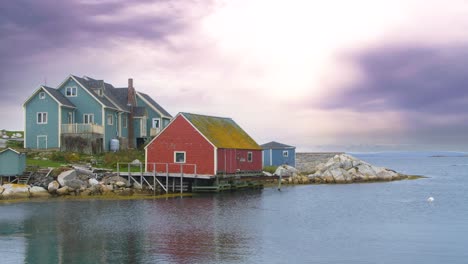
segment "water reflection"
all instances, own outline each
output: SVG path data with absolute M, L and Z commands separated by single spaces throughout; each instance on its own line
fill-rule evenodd
M 254 242 L 250 236 L 255 228 L 248 220 L 254 212 L 247 208 L 257 206 L 261 199 L 261 191 L 248 193 L 241 197 L 229 194 L 213 196 L 209 195 L 192 198 L 182 198 L 163 200 L 101 201 L 97 200 L 81 201 L 56 201 L 41 203 L 30 203 L 2 205 L 0 220 L 0 253 L 9 254 L 10 258 L 5 263 L 108 263 L 116 262 L 122 263 L 152 263 L 156 262 L 191 263 L 243 262 Z M 7 248 L 15 248 L 13 252 Z

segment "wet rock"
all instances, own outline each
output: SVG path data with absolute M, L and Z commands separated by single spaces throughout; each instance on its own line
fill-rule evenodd
M 6 184 L 2 186 L 4 189 L 2 193 L 2 197 L 5 198 L 28 198 L 30 195 L 29 190 L 30 186 L 29 185 L 17 184 Z
M 57 189 L 56 193 L 59 195 L 68 195 L 70 192 L 70 190 L 68 186 L 63 186 L 65 187 L 62 187 L 58 189 Z
M 58 181 L 53 181 L 48 184 L 48 192 L 53 194 L 56 193 L 59 188 L 60 188 L 60 183 L 59 185 Z
M 49 193 L 45 188 L 37 186 L 34 186 L 29 189 L 29 190 L 31 197 L 47 197 L 51 195 Z

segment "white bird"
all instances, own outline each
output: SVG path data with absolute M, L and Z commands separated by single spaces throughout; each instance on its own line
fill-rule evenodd
M 434 198 L 432 197 L 430 197 L 426 200 L 429 202 L 433 202 L 434 200 Z

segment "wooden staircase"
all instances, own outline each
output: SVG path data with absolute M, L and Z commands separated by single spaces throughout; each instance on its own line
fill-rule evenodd
M 26 185 L 28 184 L 31 177 L 33 173 L 34 172 L 26 172 L 22 175 L 17 177 L 17 182 L 18 184 L 22 184 Z

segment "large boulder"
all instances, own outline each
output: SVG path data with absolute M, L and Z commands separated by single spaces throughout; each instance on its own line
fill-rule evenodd
M 128 185 L 128 181 L 122 177 L 118 176 L 111 176 L 109 177 L 104 177 L 102 181 L 104 185 L 114 184 L 114 185 L 118 182 L 124 182 L 127 187 Z
M 6 184 L 2 186 L 4 189 L 2 193 L 2 197 L 7 198 L 26 198 L 30 197 L 29 189 L 30 187 L 29 185 L 19 184 Z
M 73 180 L 69 180 L 65 181 L 65 186 L 69 187 L 70 190 L 78 190 L 83 189 L 87 187 L 86 183 L 78 179 L 71 179 Z
M 69 187 L 65 186 L 60 188 L 55 192 L 59 195 L 67 195 L 71 192 L 70 191 Z
M 31 197 L 47 197 L 51 195 L 49 193 L 45 188 L 37 186 L 34 186 L 29 189 L 29 190 Z
M 274 174 L 275 175 L 285 177 L 290 177 L 294 176 L 298 174 L 298 170 L 296 168 L 286 165 L 282 165 L 277 168 Z
M 98 185 L 99 183 L 99 181 L 93 178 L 90 178 L 88 181 L 90 186 Z
M 77 175 L 76 170 L 68 170 L 63 172 L 58 175 L 57 180 L 62 187 L 66 186 L 66 181 L 72 180 L 77 178 Z
M 55 194 L 60 187 L 60 185 L 58 181 L 53 181 L 48 184 L 48 192 L 53 194 L 54 192 Z

